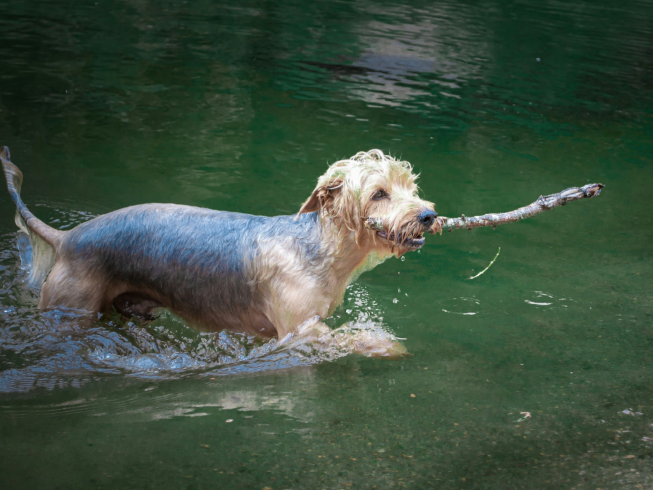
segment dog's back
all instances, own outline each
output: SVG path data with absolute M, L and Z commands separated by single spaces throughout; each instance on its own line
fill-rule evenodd
M 274 329 L 259 309 L 258 284 L 251 265 L 261 253 L 261 242 L 279 241 L 296 248 L 295 253 L 304 257 L 319 253 L 319 228 L 316 214 L 302 215 L 298 220 L 293 216 L 265 217 L 171 204 L 147 204 L 122 209 L 99 217 L 80 225 L 65 235 L 59 247 L 56 265 L 44 288 L 44 300 L 53 304 L 63 304 L 59 293 L 53 299 L 51 291 L 62 289 L 53 284 L 61 278 L 72 287 L 71 278 L 77 278 L 83 290 L 104 291 L 99 310 L 108 309 L 117 297 L 128 294 L 131 301 L 149 301 L 149 305 L 167 307 L 205 328 L 214 329 L 228 328 L 233 331 L 248 331 L 262 335 L 274 335 Z M 60 291 L 71 298 L 77 296 Z M 63 275 L 58 269 L 66 269 Z

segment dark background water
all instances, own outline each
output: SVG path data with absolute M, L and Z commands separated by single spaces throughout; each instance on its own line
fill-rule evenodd
M 446 216 L 509 210 L 566 187 L 599 181 L 607 185 L 603 195 L 511 226 L 430 237 L 422 251 L 387 263 L 361 277 L 332 323 L 371 318 L 403 339 L 413 358 L 396 363 L 350 356 L 328 362 L 308 356 L 265 357 L 266 346 L 231 337 L 200 336 L 171 317 L 145 326 L 106 319 L 87 331 L 61 315 L 38 313 L 35 294 L 24 285 L 10 199 L 0 191 L 0 488 L 337 488 L 576 488 L 653 488 L 653 328 L 652 321 L 653 3 L 649 1 L 408 1 L 220 2 L 159 0 L 50 2 L 6 0 L 0 4 L 0 144 L 8 145 L 25 175 L 23 198 L 37 215 L 56 226 L 69 227 L 92 216 L 141 202 L 171 202 L 268 215 L 295 213 L 329 162 L 378 147 L 413 162 L 424 194 Z M 500 246 L 502 253 L 491 269 L 476 280 L 467 279 L 488 265 Z

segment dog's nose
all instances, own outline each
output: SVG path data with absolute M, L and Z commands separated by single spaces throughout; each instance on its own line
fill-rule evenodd
M 421 212 L 418 217 L 418 221 L 427 228 L 433 226 L 436 216 L 437 218 L 437 212 L 428 209 Z

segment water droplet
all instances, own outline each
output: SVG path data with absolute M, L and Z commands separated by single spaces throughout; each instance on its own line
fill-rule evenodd
M 402 256 L 401 259 L 402 262 L 405 261 L 405 256 Z
M 398 299 L 396 298 L 394 298 L 393 301 L 393 303 L 396 303 L 394 304 L 398 303 Z

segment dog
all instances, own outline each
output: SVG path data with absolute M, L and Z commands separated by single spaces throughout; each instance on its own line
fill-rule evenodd
M 365 151 L 330 165 L 296 215 L 267 217 L 172 204 L 147 204 L 128 207 L 94 218 L 68 231 L 55 230 L 34 216 L 20 199 L 22 173 L 11 161 L 8 147 L 1 148 L 0 155 L 10 195 L 17 207 L 16 221 L 21 230 L 29 234 L 33 250 L 33 268 L 30 279 L 36 288 L 42 284 L 39 308 L 68 307 L 96 314 L 115 309 L 126 317 L 148 318 L 155 308 L 166 308 L 200 331 L 226 330 L 279 339 L 302 330 L 316 337 L 329 332 L 323 321 L 343 302 L 346 286 L 383 261 L 422 248 L 425 232 L 437 232 L 438 222 L 433 203 L 420 199 L 411 163 L 393 158 L 379 150 Z M 357 352 L 371 356 L 393 356 L 403 349 L 395 342 L 353 337 L 347 339 Z M 368 219 L 384 224 L 381 230 L 365 225 Z

